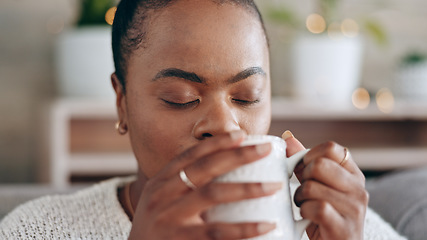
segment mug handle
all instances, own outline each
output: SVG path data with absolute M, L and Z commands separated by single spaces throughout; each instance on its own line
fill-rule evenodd
M 292 178 L 291 177 L 295 168 L 298 163 L 306 154 L 310 149 L 306 149 L 298 152 L 286 159 L 286 166 L 288 177 L 288 178 Z M 304 232 L 308 226 L 311 222 L 311 221 L 306 219 L 302 219 L 298 221 L 294 220 L 296 233 L 297 235 L 293 237 L 296 239 L 301 239 Z
M 311 221 L 306 219 L 302 219 L 297 221 L 295 220 L 294 219 L 295 227 L 295 234 L 297 234 L 293 237 L 297 240 L 300 240 L 302 237 L 304 233 L 304 232 L 311 222 Z
M 291 177 L 295 168 L 298 163 L 306 154 L 311 149 L 304 149 L 306 150 L 302 150 L 296 153 L 290 157 L 288 158 L 286 158 L 286 166 L 288 177 L 288 178 L 292 178 Z

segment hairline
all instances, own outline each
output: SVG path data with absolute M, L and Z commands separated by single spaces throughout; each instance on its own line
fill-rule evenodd
M 122 76 L 118 76 L 120 82 L 124 93 L 126 92 L 126 80 L 128 72 L 127 71 L 130 62 L 138 51 L 141 56 L 145 52 L 137 50 L 149 48 L 150 43 L 150 28 L 153 27 L 153 18 L 159 17 L 159 13 L 164 11 L 181 0 L 171 0 L 160 7 L 148 8 L 142 13 L 138 13 L 138 9 L 143 8 L 140 1 L 137 5 L 137 9 L 135 10 L 129 26 L 126 30 L 126 32 L 120 36 L 118 49 L 119 50 L 118 54 L 120 59 L 119 66 Z M 264 36 L 266 46 L 269 52 L 269 42 L 263 19 L 257 5 L 253 1 L 253 7 L 250 3 L 246 4 L 242 2 L 229 0 L 208 0 L 220 6 L 227 4 L 241 8 L 247 11 L 258 20 L 259 25 Z M 129 39 L 129 31 L 137 31 L 139 43 L 132 47 L 123 47 L 124 42 L 131 42 Z M 138 25 L 136 18 L 141 18 L 142 24 Z M 117 66 L 116 62 L 114 64 L 116 68 L 116 75 L 117 73 Z M 115 56 L 113 60 L 117 60 Z

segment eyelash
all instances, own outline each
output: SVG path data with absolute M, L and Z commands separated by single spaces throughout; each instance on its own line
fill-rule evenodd
M 231 99 L 238 104 L 245 106 L 249 106 L 259 103 L 260 101 L 259 99 L 252 101 L 243 100 L 239 99 Z
M 181 109 L 189 108 L 190 107 L 194 105 L 199 103 L 200 101 L 201 100 L 197 99 L 193 101 L 185 103 L 178 103 L 169 101 L 162 99 L 165 103 L 174 108 Z
M 197 99 L 193 101 L 185 103 L 178 103 L 169 101 L 162 99 L 163 101 L 171 107 L 178 109 L 183 109 L 188 108 L 194 105 L 199 103 L 200 101 L 201 100 Z M 260 101 L 259 99 L 252 101 L 243 100 L 239 99 L 233 99 L 231 100 L 238 104 L 244 106 L 250 106 L 259 103 Z

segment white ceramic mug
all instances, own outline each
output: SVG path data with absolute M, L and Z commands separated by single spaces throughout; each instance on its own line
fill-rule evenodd
M 306 220 L 295 221 L 292 210 L 290 189 L 289 188 L 289 180 L 297 163 L 309 150 L 305 150 L 301 151 L 289 158 L 286 157 L 286 142 L 279 137 L 267 135 L 251 135 L 241 144 L 244 146 L 255 145 L 270 142 L 272 147 L 270 154 L 262 159 L 252 163 L 243 166 L 217 178 L 215 181 L 220 182 L 283 182 L 283 188 L 271 196 L 219 205 L 207 211 L 206 218 L 208 222 L 227 222 L 231 223 L 244 222 L 256 222 L 263 221 L 276 223 L 276 229 L 262 236 L 251 238 L 251 240 L 293 240 L 300 239 L 305 229 L 310 222 Z

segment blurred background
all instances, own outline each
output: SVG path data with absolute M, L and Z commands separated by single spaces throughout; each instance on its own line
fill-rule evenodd
M 271 62 L 274 100 L 272 134 L 279 135 L 281 130 L 290 129 L 309 145 L 332 138 L 354 148 L 365 149 L 358 152 L 367 161 L 361 163 L 366 171 L 391 169 L 397 167 L 411 167 L 422 165 L 426 155 L 427 131 L 427 65 L 425 61 L 427 52 L 427 2 L 422 0 L 341 0 L 296 1 L 290 0 L 263 0 L 258 2 L 265 19 L 271 43 Z M 23 183 L 48 182 L 63 186 L 72 181 L 81 181 L 129 173 L 134 166 L 127 140 L 116 135 L 114 128 L 115 119 L 114 98 L 109 76 L 113 70 L 109 34 L 116 1 L 86 0 L 1 0 L 0 8 L 0 183 Z M 377 157 L 387 161 L 391 154 L 395 160 L 392 165 L 374 162 Z M 410 153 L 417 162 L 406 162 Z M 385 150 L 389 155 L 381 155 Z

